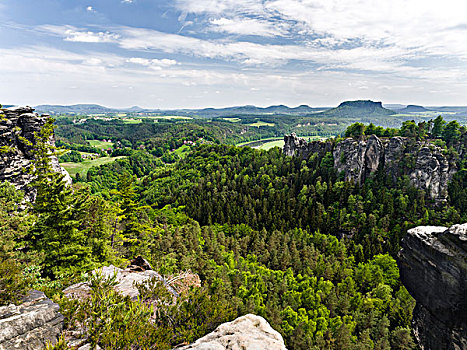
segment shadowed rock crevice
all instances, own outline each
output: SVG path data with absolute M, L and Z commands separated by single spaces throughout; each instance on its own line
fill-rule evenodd
M 402 281 L 411 295 L 415 298 L 417 303 L 414 311 L 413 328 L 422 350 L 433 349 L 467 349 L 467 225 L 455 225 L 448 229 L 436 226 L 422 226 L 409 230 L 401 245 L 402 249 L 399 253 L 399 266 Z

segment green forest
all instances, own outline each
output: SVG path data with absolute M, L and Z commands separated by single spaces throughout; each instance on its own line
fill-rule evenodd
M 60 305 L 68 331 L 84 323 L 90 343 L 105 349 L 170 349 L 182 343 L 189 343 L 213 330 L 220 324 L 247 313 L 263 316 L 283 337 L 288 349 L 417 349 L 410 323 L 415 302 L 401 283 L 396 259 L 401 240 L 409 229 L 419 225 L 447 226 L 467 221 L 467 129 L 455 121 L 446 122 L 440 117 L 429 121 L 405 121 L 400 128 L 355 122 L 331 141 L 337 144 L 344 136 L 362 140 L 371 135 L 382 137 L 401 136 L 416 142 L 431 142 L 456 161 L 458 170 L 450 183 L 448 203 L 434 203 L 425 192 L 414 188 L 406 175 L 395 181 L 381 168 L 361 185 L 346 181 L 335 168 L 332 154 L 313 155 L 307 159 L 285 156 L 277 146 L 267 151 L 232 145 L 259 136 L 246 133 L 240 140 L 229 135 L 223 122 L 143 123 L 130 127 L 117 123 L 111 128 L 106 122 L 94 121 L 78 126 L 50 119 L 36 136 L 33 161 L 30 170 L 37 193 L 35 203 L 24 202 L 22 193 L 6 182 L 0 184 L 0 306 L 15 302 L 31 288 L 41 290 Z M 139 287 L 141 296 L 137 301 L 122 297 L 112 290 L 112 281 L 83 273 L 110 264 L 124 268 L 136 255 L 145 257 L 159 273 L 169 276 L 188 270 L 199 275 L 202 287 L 193 287 L 173 303 L 156 281 Z M 85 140 L 109 138 L 116 143 L 112 155 L 125 157 L 114 162 L 89 169 L 85 176 L 77 176 L 72 187 L 65 185 L 62 175 L 52 171 L 49 154 L 54 151 L 48 142 L 55 129 L 58 136 L 57 147 L 73 150 L 62 156 L 63 161 L 81 162 L 79 151 L 103 154 Z M 88 279 L 92 286 L 91 298 L 80 301 L 67 299 L 61 292 L 67 285 Z M 263 137 L 277 136 L 281 130 L 254 128 Z M 181 156 L 174 152 L 188 141 L 197 142 Z M 161 301 L 156 311 L 147 301 L 154 298 Z M 48 349 L 68 349 L 63 340 Z M 156 322 L 148 322 L 155 311 L 158 316 Z

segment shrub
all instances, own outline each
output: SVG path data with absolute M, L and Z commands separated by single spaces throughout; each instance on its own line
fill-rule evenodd
M 6 259 L 0 258 L 0 306 L 5 305 L 11 303 L 18 303 L 21 297 L 25 295 L 27 291 L 30 280 L 24 276 L 20 267 L 13 259 Z

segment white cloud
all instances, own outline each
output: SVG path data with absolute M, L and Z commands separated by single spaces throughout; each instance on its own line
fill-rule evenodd
M 43 26 L 42 29 L 61 36 L 67 41 L 94 43 L 103 42 L 112 42 L 129 51 L 141 51 L 174 54 L 234 62 L 247 66 L 278 67 L 292 61 L 301 62 L 313 65 L 311 69 L 326 70 L 352 70 L 396 74 L 407 76 L 424 78 L 428 69 L 447 75 L 451 75 L 452 67 L 446 65 L 442 67 L 436 66 L 410 64 L 422 58 L 430 57 L 443 57 L 446 53 L 446 49 L 441 48 L 438 43 L 446 44 L 452 41 L 456 43 L 462 40 L 462 36 L 452 36 L 446 40 L 424 46 L 387 44 L 382 46 L 374 43 L 356 45 L 348 47 L 341 44 L 346 40 L 350 40 L 344 38 L 322 37 L 295 44 L 270 44 L 245 41 L 225 40 L 206 40 L 178 34 L 170 34 L 148 29 L 127 27 L 114 28 L 113 33 L 107 32 L 94 32 L 67 26 Z M 135 63 L 158 69 L 168 66 L 167 61 L 150 60 L 139 58 L 134 58 L 141 61 Z M 462 45 L 453 45 L 457 51 L 457 55 L 450 54 L 453 58 L 461 59 L 463 55 Z M 225 25 L 234 23 L 227 20 L 216 21 L 212 23 Z M 467 61 L 463 61 L 462 66 L 467 68 Z M 467 50 L 465 54 L 467 59 Z
M 420 58 L 430 58 L 434 56 L 443 56 L 462 60 L 467 59 L 467 21 L 465 15 L 467 11 L 467 3 L 463 0 L 447 0 L 442 2 L 433 0 L 352 0 L 346 1 L 336 0 L 201 0 L 177 0 L 175 6 L 182 11 L 202 15 L 213 16 L 218 19 L 208 22 L 212 30 L 223 31 L 227 33 L 248 34 L 248 23 L 254 18 L 261 18 L 259 27 L 251 26 L 251 34 L 256 30 L 261 35 L 271 35 L 267 28 L 281 28 L 279 35 L 284 35 L 284 29 L 291 36 L 305 36 L 307 41 L 314 37 L 314 44 L 332 48 L 345 48 L 349 45 L 370 49 L 390 47 L 404 55 L 415 53 Z
M 137 57 L 134 57 L 127 59 L 126 62 L 152 68 L 152 69 L 157 70 L 161 70 L 165 68 L 173 66 L 177 64 L 177 60 L 165 59 L 149 59 Z
M 66 41 L 76 42 L 93 43 L 101 43 L 116 42 L 120 36 L 118 34 L 114 33 L 99 31 L 101 32 L 97 32 L 82 30 L 72 26 L 43 25 L 38 27 L 38 30 L 53 34 L 62 37 Z
M 417 79 L 380 74 L 368 76 L 353 72 L 311 71 L 294 72 L 277 70 L 272 71 L 204 68 L 174 64 L 162 59 L 153 62 L 169 65 L 161 70 L 151 69 L 152 60 L 136 57 L 127 58 L 116 55 L 83 53 L 78 54 L 46 47 L 31 47 L 20 49 L 0 49 L 0 73 L 9 84 L 0 87 L 0 94 L 4 102 L 24 104 L 57 103 L 61 104 L 91 102 L 112 106 L 128 106 L 137 104 L 147 107 L 173 108 L 238 105 L 243 104 L 263 104 L 270 98 L 271 103 L 325 105 L 336 104 L 346 99 L 367 98 L 389 102 L 432 104 L 460 104 L 467 92 L 467 87 L 463 82 L 466 78 L 466 71 L 457 71 L 458 76 L 443 76 L 444 72 L 432 71 L 430 75 Z M 209 92 L 200 98 L 200 90 Z M 157 102 L 156 97 L 162 98 L 163 102 Z M 452 93 L 453 85 L 457 89 Z M 222 90 L 222 94 L 215 93 Z
M 75 31 L 70 29 L 65 32 L 66 36 L 64 40 L 67 41 L 80 42 L 95 43 L 114 42 L 118 39 L 118 35 L 106 32 L 93 32 L 89 31 L 85 32 L 79 31 Z
M 268 37 L 279 36 L 287 35 L 287 26 L 283 24 L 273 25 L 275 24 L 268 21 L 250 18 L 241 18 L 237 17 L 231 19 L 223 17 L 210 20 L 211 26 L 211 30 L 215 31 L 241 35 L 255 35 Z

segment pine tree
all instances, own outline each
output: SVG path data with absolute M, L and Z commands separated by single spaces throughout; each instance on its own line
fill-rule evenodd
M 51 165 L 51 155 L 53 155 L 54 149 L 50 142 L 53 136 L 53 119 L 48 118 L 39 133 L 35 133 L 35 138 L 32 152 L 34 157 L 31 166 L 30 171 L 34 179 L 32 183 L 36 191 L 36 199 L 32 210 L 37 216 L 37 221 L 26 237 L 27 245 L 41 255 L 40 261 L 45 275 L 51 277 L 57 277 L 62 274 L 67 274 L 92 268 L 91 248 L 88 244 L 86 235 L 80 229 L 80 220 L 83 216 L 88 204 L 88 196 L 83 190 L 73 193 L 73 189 L 64 180 L 64 175 L 53 171 Z
M 148 244 L 149 234 L 155 232 L 148 224 L 146 219 L 144 218 L 145 214 L 144 210 L 148 206 L 141 206 L 138 200 L 134 182 L 136 181 L 133 176 L 127 173 L 123 173 L 119 178 L 118 188 L 119 192 L 121 214 L 120 219 L 123 225 L 122 238 L 123 236 L 123 244 L 127 251 L 123 253 L 129 255 L 142 254 L 144 255 L 148 253 Z

